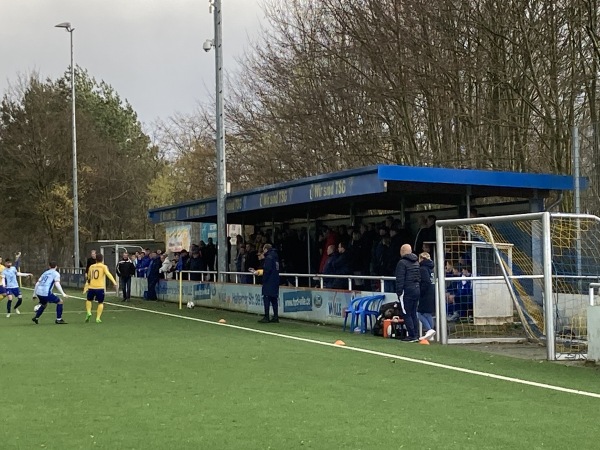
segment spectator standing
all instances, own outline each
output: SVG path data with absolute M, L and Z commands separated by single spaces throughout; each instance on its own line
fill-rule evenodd
M 148 269 L 151 262 L 151 258 L 149 249 L 147 254 L 145 250 L 141 252 L 141 257 L 136 268 L 136 276 L 140 278 L 147 277 L 148 273 Z
M 169 279 L 177 279 L 176 275 L 175 274 L 177 271 L 177 266 L 179 263 L 179 254 L 176 253 L 172 255 L 171 262 L 171 266 L 170 270 Z
M 419 255 L 420 275 L 420 294 L 418 307 L 417 309 L 418 317 L 423 327 L 425 334 L 418 339 L 433 339 L 436 333 L 434 329 L 433 316 L 435 312 L 435 288 L 433 271 L 434 264 L 429 253 L 424 252 Z
M 189 254 L 187 250 L 183 249 L 179 255 L 179 259 L 176 266 L 176 271 L 180 272 L 189 270 Z M 184 275 L 184 279 L 189 279 L 189 274 L 185 274 L 187 275 Z
M 215 269 L 215 261 L 217 254 L 217 249 L 214 243 L 212 238 L 208 238 L 208 241 L 205 247 L 201 249 L 203 258 L 208 270 L 213 272 Z M 211 276 L 212 279 L 212 273 Z
M 236 259 L 236 265 L 235 272 L 247 272 L 249 268 L 247 259 L 246 246 L 243 244 L 238 247 L 238 253 Z M 239 275 L 239 279 L 240 283 L 245 284 L 251 284 L 251 277 L 248 275 Z
M 206 271 L 207 265 L 202 256 L 199 248 L 195 247 L 192 250 L 192 254 L 189 263 L 189 270 L 195 272 Z M 192 281 L 203 281 L 203 273 L 190 273 L 189 279 Z
M 335 275 L 336 271 L 335 267 L 338 256 L 335 245 L 329 245 L 326 250 L 327 258 L 323 267 L 322 274 L 327 275 Z M 335 278 L 323 278 L 323 288 L 334 288 L 335 284 Z
M 393 263 L 394 269 L 400 258 L 400 249 L 402 245 L 410 242 L 402 242 L 402 238 L 399 233 L 398 227 L 390 227 L 390 247 Z
M 432 243 L 436 241 L 436 236 L 435 225 L 437 218 L 435 215 L 428 215 L 426 221 L 427 227 L 422 231 L 423 239 L 423 243 Z M 422 248 L 420 249 L 416 249 L 416 251 L 420 252 L 424 251 Z
M 150 256 L 149 258 L 150 262 L 147 269 L 148 289 L 147 296 L 147 300 L 157 300 L 157 291 L 156 291 L 159 281 L 159 272 L 161 265 L 160 257 L 158 256 L 156 252 L 150 252 Z
M 401 247 L 400 253 L 401 258 L 396 267 L 395 275 L 396 277 L 396 293 L 400 302 L 408 334 L 404 341 L 413 342 L 418 342 L 417 329 L 418 320 L 417 315 L 417 310 L 420 294 L 420 283 L 421 275 L 417 256 L 412 251 L 410 244 L 406 244 Z
M 134 264 L 130 261 L 128 252 L 124 252 L 122 255 L 122 259 L 117 263 L 116 272 L 117 276 L 119 277 L 119 281 L 123 295 L 122 301 L 129 301 L 131 294 L 131 279 L 135 274 L 135 268 Z
M 172 264 L 167 254 L 165 253 L 160 254 L 161 266 L 159 270 L 159 278 L 162 279 L 170 279 L 171 277 L 171 268 Z
M 258 257 L 258 252 L 257 252 L 252 244 L 248 243 L 247 245 L 246 243 L 247 261 L 247 268 L 258 269 L 260 264 Z
M 319 266 L 319 273 L 324 273 L 324 268 L 329 256 L 327 252 L 329 247 L 333 245 L 334 251 L 337 240 L 337 237 L 334 231 L 325 226 L 323 230 L 322 234 L 319 240 L 322 249 L 321 258 Z
M 252 271 L 257 275 L 262 275 L 262 291 L 264 310 L 264 317 L 258 322 L 263 323 L 279 323 L 278 312 L 279 281 L 279 259 L 276 251 L 272 247 L 270 243 L 263 246 L 263 254 L 264 258 L 263 265 L 263 269 L 256 271 Z M 269 319 L 270 306 L 273 310 L 273 317 Z
M 382 237 L 381 241 L 377 245 L 375 249 L 373 265 L 373 274 L 379 276 L 394 276 L 395 265 L 393 261 L 398 261 L 399 258 L 395 258 L 390 247 L 391 241 L 388 235 Z M 394 292 L 394 280 L 384 280 L 384 292 Z
M 337 275 L 353 275 L 352 266 L 351 255 L 348 249 L 348 243 L 340 241 L 338 245 L 338 256 L 334 266 L 336 276 Z M 348 280 L 344 278 L 338 278 L 334 280 L 334 289 L 348 289 Z
M 87 258 L 86 265 L 86 269 L 85 274 L 87 275 L 90 266 L 96 263 L 97 255 L 97 254 L 96 250 L 91 250 L 90 255 L 91 256 Z

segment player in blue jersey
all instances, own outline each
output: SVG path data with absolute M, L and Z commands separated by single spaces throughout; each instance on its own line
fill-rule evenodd
M 16 267 L 13 266 L 11 260 L 7 258 L 5 261 L 5 268 L 2 272 L 2 283 L 6 290 L 7 302 L 7 318 L 11 317 L 11 309 L 13 298 L 17 297 L 17 302 L 14 308 L 15 314 L 20 314 L 19 307 L 22 303 L 22 296 L 17 277 L 29 277 L 33 274 L 19 272 Z M 17 254 L 17 258 L 21 255 Z M 18 259 L 17 260 L 18 265 Z
M 48 303 L 56 303 L 56 324 L 67 324 L 62 318 L 63 304 L 63 300 L 56 296 L 52 291 L 55 286 L 64 298 L 68 297 L 64 292 L 60 283 L 60 275 L 56 269 L 58 264 L 52 260 L 49 264 L 49 269 L 44 272 L 40 277 L 34 288 L 34 295 L 37 296 L 40 305 L 36 312 L 36 316 L 31 319 L 35 324 L 39 324 L 39 318 L 43 313 Z

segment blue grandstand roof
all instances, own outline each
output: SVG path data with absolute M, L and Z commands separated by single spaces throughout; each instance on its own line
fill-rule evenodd
M 439 183 L 470 186 L 481 186 L 523 189 L 558 190 L 572 190 L 574 186 L 574 177 L 562 175 L 483 170 L 422 167 L 382 165 L 378 167 L 379 178 L 389 181 L 416 182 L 421 183 Z
M 551 191 L 573 190 L 574 177 L 561 175 L 492 171 L 482 170 L 386 165 L 380 165 L 347 170 L 289 181 L 233 193 L 227 196 L 227 215 L 230 223 L 250 223 L 259 219 L 286 219 L 310 216 L 314 218 L 333 213 L 347 214 L 349 210 L 386 209 L 396 209 L 401 202 L 408 206 L 429 203 L 455 205 L 461 203 L 467 194 L 473 198 L 492 197 L 531 198 L 544 198 Z M 148 215 L 153 222 L 180 221 L 214 221 L 216 217 L 216 198 L 211 198 L 151 209 Z M 582 179 L 581 185 L 584 189 L 587 181 Z

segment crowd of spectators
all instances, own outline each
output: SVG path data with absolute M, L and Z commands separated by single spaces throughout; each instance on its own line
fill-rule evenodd
M 384 276 L 393 277 L 401 257 L 400 249 L 406 244 L 410 245 L 416 254 L 432 252 L 435 235 L 436 215 L 422 216 L 415 234 L 398 219 L 390 215 L 383 222 L 364 222 L 357 226 L 337 225 L 323 225 L 318 228 L 316 235 L 309 234 L 306 228 L 258 229 L 245 240 L 240 234 L 235 237 L 235 247 L 231 246 L 231 238 L 228 238 L 227 255 L 228 271 L 238 272 L 237 283 L 262 282 L 251 272 L 262 269 L 263 257 L 262 250 L 265 244 L 270 244 L 279 256 L 282 274 L 319 274 L 331 276 L 323 278 L 323 288 L 345 289 L 349 287 L 347 275 L 364 276 Z M 190 248 L 170 255 L 159 249 L 152 250 L 147 248 L 130 255 L 126 253 L 121 257 L 128 258 L 135 268 L 135 277 L 148 279 L 148 299 L 155 299 L 159 279 L 175 279 L 177 272 L 184 271 L 183 279 L 193 281 L 209 281 L 215 278 L 207 273 L 215 270 L 217 259 L 217 248 L 212 238 L 208 238 L 206 243 L 192 244 Z M 473 296 L 471 281 L 462 279 L 471 276 L 470 252 L 465 246 L 453 247 L 446 248 L 446 279 L 456 279 L 447 283 L 446 295 L 448 319 L 452 321 L 472 314 Z M 351 283 L 353 289 L 380 291 L 379 280 L 356 278 Z M 394 292 L 396 283 L 392 280 L 384 280 L 384 292 Z M 298 277 L 300 285 L 306 286 L 316 282 L 308 277 Z M 295 277 L 282 276 L 281 284 L 295 284 Z M 94 264 L 95 254 L 94 250 L 86 265 Z M 129 296 L 124 292 L 125 300 Z
M 319 274 L 331 276 L 323 278 L 323 287 L 334 289 L 347 289 L 349 285 L 346 275 L 365 276 L 384 276 L 393 277 L 400 258 L 400 250 L 403 245 L 410 244 L 416 254 L 432 251 L 435 240 L 435 215 L 420 217 L 418 230 L 414 234 L 400 219 L 389 216 L 380 222 L 364 222 L 357 226 L 339 225 L 321 225 L 313 236 L 304 228 L 258 229 L 246 239 L 240 235 L 236 235 L 233 249 L 228 237 L 227 256 L 228 271 L 238 272 L 237 281 L 241 283 L 253 283 L 253 276 L 250 271 L 262 269 L 262 250 L 265 244 L 271 244 L 279 256 L 282 274 Z M 138 251 L 129 257 L 135 268 L 135 276 L 155 280 L 176 278 L 175 272 L 186 271 L 183 279 L 193 281 L 209 281 L 214 279 L 212 275 L 199 273 L 215 271 L 217 259 L 217 248 L 212 238 L 208 238 L 206 244 L 203 240 L 180 252 L 169 255 L 159 249 Z M 448 282 L 447 297 L 449 319 L 453 320 L 466 314 L 472 309 L 472 296 L 471 281 L 456 281 Z M 447 256 L 446 278 L 470 276 L 470 263 L 467 252 L 459 249 L 461 255 L 455 263 L 450 250 Z M 371 290 L 380 290 L 379 280 L 356 278 L 351 281 L 352 289 Z M 395 292 L 394 280 L 384 280 L 384 292 Z M 306 277 L 297 279 L 300 285 L 320 284 Z M 281 276 L 281 284 L 295 284 L 295 277 Z
M 344 289 L 348 287 L 348 280 L 342 277 L 337 278 L 333 276 L 351 275 L 362 276 L 394 276 L 395 269 L 400 257 L 400 249 L 403 244 L 411 244 L 418 252 L 430 250 L 430 243 L 435 241 L 435 216 L 424 217 L 416 236 L 398 219 L 390 216 L 381 222 L 366 222 L 357 226 L 337 225 L 323 225 L 319 227 L 315 236 L 309 234 L 306 228 L 297 229 L 289 227 L 275 230 L 257 230 L 245 240 L 240 236 L 236 236 L 235 263 L 235 271 L 244 273 L 260 267 L 260 250 L 265 243 L 271 244 L 278 253 L 282 268 L 281 273 L 321 274 L 332 276 L 324 278 L 323 283 L 324 288 Z M 368 289 L 379 289 L 377 282 L 361 279 L 354 279 L 353 288 Z M 394 292 L 393 281 L 388 281 L 384 289 L 388 292 Z M 291 284 L 294 280 L 282 276 L 281 282 Z M 241 275 L 240 282 L 250 282 L 251 278 Z M 306 279 L 299 279 L 301 285 L 311 283 Z

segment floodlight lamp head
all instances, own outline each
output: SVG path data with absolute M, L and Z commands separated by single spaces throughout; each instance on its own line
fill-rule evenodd
M 211 39 L 207 39 L 203 44 L 203 49 L 205 52 L 209 52 L 213 47 L 214 45 L 214 41 Z
M 58 24 L 54 26 L 58 28 L 64 28 L 67 32 L 71 32 L 75 29 L 71 26 L 71 23 L 69 22 L 63 22 Z

